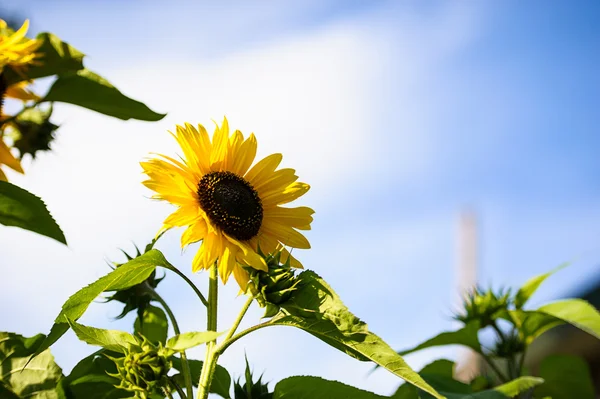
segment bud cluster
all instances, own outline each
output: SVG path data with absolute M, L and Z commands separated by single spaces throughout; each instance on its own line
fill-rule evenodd
M 170 370 L 172 366 L 169 358 L 169 354 L 161 344 L 154 345 L 143 336 L 139 345 L 131 345 L 122 358 L 108 357 L 117 365 L 117 373 L 108 375 L 120 379 L 120 384 L 116 387 L 135 393 L 135 398 L 146 399 L 153 393 L 160 393 L 162 389 L 168 387 L 168 379 L 167 374 Z
M 264 258 L 268 268 L 267 272 L 262 271 L 251 268 L 247 268 L 250 275 L 249 289 L 251 294 L 254 295 L 259 305 L 266 308 L 264 317 L 273 317 L 279 310 L 281 305 L 288 301 L 299 282 L 295 275 L 294 271 L 290 265 L 290 258 L 282 265 L 281 258 L 282 251 L 277 251 L 272 254 L 264 255 L 259 248 L 258 253 Z

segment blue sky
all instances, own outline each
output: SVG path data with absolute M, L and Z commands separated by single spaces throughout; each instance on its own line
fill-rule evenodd
M 454 325 L 450 320 L 455 287 L 457 224 L 461 209 L 476 211 L 481 239 L 479 283 L 514 286 L 567 260 L 574 264 L 546 283 L 534 299 L 534 304 L 574 294 L 600 279 L 600 164 L 598 160 L 600 113 L 600 29 L 597 25 L 600 9 L 597 2 L 436 2 L 366 2 L 309 1 L 290 4 L 259 2 L 225 2 L 217 6 L 199 2 L 105 1 L 7 1 L 2 7 L 31 18 L 33 31 L 52 31 L 88 54 L 86 66 L 104 75 L 124 92 L 169 115 L 157 124 L 115 121 L 72 106 L 56 106 L 56 119 L 63 124 L 53 152 L 26 166 L 27 176 L 10 175 L 13 181 L 42 196 L 66 232 L 70 248 L 14 229 L 0 229 L 0 242 L 19 242 L 2 251 L 0 265 L 11 270 L 6 284 L 13 287 L 0 294 L 0 312 L 12 319 L 3 329 L 30 335 L 48 329 L 62 302 L 79 287 L 106 273 L 104 258 L 118 259 L 118 248 L 148 241 L 171 208 L 148 200 L 137 163 L 150 152 L 177 152 L 166 130 L 185 121 L 208 124 L 226 114 L 232 126 L 257 135 L 260 155 L 282 151 L 285 165 L 294 168 L 313 188 L 302 202 L 317 210 L 309 238 L 314 248 L 299 255 L 307 266 L 324 276 L 356 314 L 395 348 L 407 347 Z M 294 373 L 319 375 L 388 394 L 399 382 L 383 369 L 367 377 L 370 366 L 348 358 L 298 330 L 276 329 L 255 334 L 223 356 L 223 363 L 235 373 L 242 371 L 244 349 L 257 370 L 274 382 Z M 205 325 L 190 295 L 173 276 L 161 286 L 189 330 Z M 68 370 L 79 355 L 93 351 L 70 335 L 53 349 L 61 365 Z M 158 245 L 171 261 L 187 272 L 195 247 L 181 254 L 178 246 L 179 232 L 171 232 Z M 119 309 L 94 305 L 84 321 L 102 327 Z M 437 355 L 456 357 L 455 349 L 427 352 L 406 358 L 416 369 Z M 220 308 L 225 318 L 232 318 L 241 301 Z M 235 287 L 226 287 L 224 297 L 235 298 Z M 318 365 L 311 364 L 307 352 L 319 355 Z M 22 285 L 27 282 L 36 294 L 32 299 Z M 128 328 L 129 318 L 111 328 Z M 39 251 L 23 251 L 21 246 L 39 247 Z M 205 275 L 193 276 L 203 286 Z M 255 308 L 248 321 L 261 314 Z M 70 276 L 59 282 L 60 272 Z

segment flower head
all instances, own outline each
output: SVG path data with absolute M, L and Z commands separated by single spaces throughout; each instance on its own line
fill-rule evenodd
M 185 155 L 181 161 L 165 156 L 140 163 L 149 178 L 144 184 L 157 193 L 153 198 L 169 201 L 179 208 L 164 221 L 163 230 L 178 227 L 187 227 L 181 238 L 182 248 L 193 242 L 203 241 L 193 260 L 192 271 L 207 269 L 217 262 L 220 276 L 224 284 L 232 273 L 244 292 L 249 276 L 242 266 L 249 266 L 258 270 L 269 271 L 264 258 L 257 253 L 259 246 L 267 255 L 285 246 L 301 249 L 310 249 L 309 241 L 297 230 L 309 230 L 314 211 L 307 207 L 288 208 L 280 206 L 289 203 L 306 193 L 310 189 L 308 184 L 298 182 L 294 170 L 287 168 L 276 170 L 282 159 L 282 154 L 271 154 L 252 166 L 256 154 L 257 142 L 253 133 L 246 140 L 240 130 L 230 134 L 228 123 L 225 118 L 221 126 L 217 125 L 211 141 L 205 128 L 201 124 L 196 128 L 189 124 L 177 127 L 174 136 Z M 302 268 L 302 264 L 286 249 L 282 249 L 281 260 L 289 263 L 293 267 Z
M 34 39 L 30 39 L 26 38 L 26 34 L 29 27 L 29 20 L 25 21 L 20 29 L 15 32 L 9 29 L 5 21 L 0 19 L 0 74 L 5 67 L 9 66 L 18 71 L 28 65 L 33 64 L 38 55 L 35 51 L 41 46 L 41 41 Z

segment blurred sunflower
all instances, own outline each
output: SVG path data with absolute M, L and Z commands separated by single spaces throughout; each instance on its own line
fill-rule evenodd
M 0 73 L 6 65 L 11 67 L 17 71 L 30 64 L 36 64 L 35 58 L 39 56 L 35 51 L 40 47 L 41 41 L 34 39 L 30 39 L 26 38 L 26 34 L 29 27 L 29 20 L 25 21 L 20 29 L 13 33 L 8 27 L 6 22 L 0 19 Z
M 245 141 L 243 134 L 237 130 L 231 135 L 226 117 L 221 126 L 217 125 L 211 141 L 205 128 L 201 124 L 196 128 L 186 123 L 184 127 L 178 125 L 174 136 L 186 157 L 180 161 L 161 154 L 162 159 L 152 159 L 141 164 L 149 179 L 142 183 L 157 193 L 153 198 L 169 201 L 179 208 L 164 221 L 162 231 L 175 227 L 187 227 L 181 238 L 182 248 L 193 242 L 203 241 L 193 260 L 192 271 L 207 269 L 217 262 L 220 277 L 225 284 L 232 273 L 244 291 L 250 276 L 240 265 L 249 266 L 258 270 L 269 271 L 265 260 L 257 253 L 258 249 L 267 254 L 282 248 L 282 262 L 290 261 L 292 267 L 302 268 L 302 264 L 289 253 L 283 246 L 301 249 L 311 248 L 309 242 L 298 230 L 309 230 L 314 211 L 307 207 L 286 208 L 279 205 L 288 203 L 305 194 L 310 188 L 308 184 L 296 182 L 295 170 L 287 168 L 276 170 L 282 159 L 282 155 L 277 153 L 266 157 L 251 167 L 256 155 L 257 141 L 252 133 Z
M 20 173 L 24 173 L 23 169 L 22 169 L 20 161 L 12 154 L 9 147 L 5 143 L 0 134 L 0 166 L 5 165 L 11 168 Z M 7 181 L 7 177 L 0 167 L 0 181 Z

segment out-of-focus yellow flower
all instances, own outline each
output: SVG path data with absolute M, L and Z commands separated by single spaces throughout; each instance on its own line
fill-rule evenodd
M 27 66 L 36 62 L 35 59 L 39 56 L 35 51 L 41 46 L 41 41 L 34 39 L 28 39 L 26 36 L 30 21 L 26 20 L 20 29 L 13 33 L 9 30 L 5 21 L 0 19 L 0 73 L 7 65 L 18 71 Z
M 1 136 L 0 137 L 0 166 L 5 165 L 20 173 L 24 173 L 23 169 L 22 169 L 20 161 L 16 158 L 12 154 L 9 147 L 6 145 Z M 0 167 L 0 181 L 7 181 L 7 177 Z
M 23 81 L 18 83 L 8 86 L 4 94 L 5 98 L 11 98 L 18 99 L 23 101 L 27 101 L 31 100 L 36 101 L 40 100 L 40 97 L 26 87 L 30 85 L 30 81 Z
M 181 238 L 182 247 L 202 240 L 202 244 L 191 265 L 194 272 L 209 268 L 217 262 L 220 276 L 224 284 L 232 273 L 244 292 L 250 276 L 242 266 L 249 266 L 258 270 L 268 271 L 268 266 L 258 250 L 268 254 L 281 250 L 281 260 L 293 267 L 302 268 L 302 264 L 281 246 L 303 249 L 311 248 L 308 240 L 297 230 L 310 230 L 314 211 L 307 207 L 286 208 L 280 205 L 290 203 L 310 190 L 308 184 L 298 182 L 294 170 L 287 168 L 276 170 L 282 159 L 282 154 L 269 155 L 251 167 L 256 155 L 257 141 L 253 134 L 244 140 L 243 134 L 236 130 L 231 136 L 226 118 L 221 126 L 217 126 L 211 140 L 205 128 L 199 124 L 197 129 L 189 124 L 177 127 L 174 136 L 186 157 L 181 161 L 165 156 L 141 164 L 149 179 L 143 184 L 156 192 L 155 198 L 170 202 L 179 208 L 164 221 L 163 230 L 178 226 L 187 227 Z

